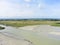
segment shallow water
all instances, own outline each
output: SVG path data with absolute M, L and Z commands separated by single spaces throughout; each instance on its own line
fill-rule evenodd
M 9 36 L 13 38 L 21 39 L 25 39 L 25 40 L 29 41 L 35 45 L 60 45 L 60 40 L 57 40 L 60 39 L 60 36 L 50 34 L 48 33 L 54 31 L 55 32 L 59 32 L 60 31 L 60 27 L 55 27 L 49 26 L 45 25 L 47 26 L 43 25 L 45 26 L 39 26 L 34 29 L 38 31 L 34 32 L 29 30 L 19 30 L 18 28 L 7 26 L 5 26 L 6 29 L 0 31 L 0 33 L 5 34 L 3 35 Z M 4 26 L 4 25 L 3 24 L 3 26 Z M 43 31 L 43 29 L 44 29 L 44 30 Z M 48 30 L 49 30 L 49 31 L 48 32 Z M 40 33 L 40 31 L 41 31 L 41 32 Z M 59 38 L 57 38 L 57 37 L 58 37 Z

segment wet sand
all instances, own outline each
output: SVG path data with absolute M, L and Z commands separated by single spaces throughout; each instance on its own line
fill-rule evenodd
M 48 34 L 56 35 L 60 35 L 60 32 L 51 32 Z
M 52 26 L 48 25 L 32 25 L 34 26 L 29 26 L 19 27 L 20 30 L 27 30 L 35 32 L 50 32 L 54 30 Z
M 0 45 L 29 45 L 29 42 L 23 40 L 19 40 L 6 36 L 0 33 Z
M 19 29 L 24 30 L 29 30 L 33 31 L 35 27 L 36 29 L 36 27 L 40 25 L 32 25 L 34 26 L 29 26 L 19 27 Z
M 55 39 L 56 37 L 54 37 L 54 35 L 60 35 L 60 32 L 59 31 L 60 31 L 60 28 L 57 28 L 49 25 L 34 25 L 34 26 L 25 26 L 25 27 L 13 28 L 13 27 L 8 27 L 5 29 L 5 31 L 3 31 L 0 33 L 0 45 L 33 45 L 34 44 L 34 45 L 45 45 L 46 44 L 46 45 L 48 44 L 48 45 L 53 45 L 54 44 L 54 45 L 60 45 L 60 41 L 57 40 Z M 19 36 L 20 39 L 21 34 L 25 38 L 20 40 L 19 39 L 13 38 Z M 52 34 L 52 35 L 49 35 L 49 34 Z M 12 38 L 11 36 L 13 36 Z M 2 34 L 3 33 L 3 34 Z M 5 33 L 6 33 L 6 34 Z M 4 34 L 5 34 L 5 35 Z M 13 35 L 12 35 L 13 34 Z M 54 37 L 54 38 L 53 38 Z M 51 38 L 52 38 L 52 39 Z M 60 39 L 60 38 L 59 38 Z M 41 42 L 40 42 L 41 41 Z M 43 42 L 43 43 L 42 43 Z

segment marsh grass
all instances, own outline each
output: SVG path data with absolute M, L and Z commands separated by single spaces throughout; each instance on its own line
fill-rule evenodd
M 9 26 L 20 27 L 33 25 L 49 25 L 56 26 L 60 26 L 60 22 L 59 24 L 60 21 L 36 21 L 29 20 L 25 21 L 0 21 L 0 25 L 1 24 Z
M 1 27 L 0 25 L 0 30 L 5 29 L 5 27 Z

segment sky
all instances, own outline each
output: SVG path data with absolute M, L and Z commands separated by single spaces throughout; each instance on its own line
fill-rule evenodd
M 0 0 L 0 18 L 60 18 L 60 0 Z

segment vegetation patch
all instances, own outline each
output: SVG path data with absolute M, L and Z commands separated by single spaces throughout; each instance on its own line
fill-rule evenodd
M 53 26 L 60 26 L 60 23 L 58 22 L 53 24 L 51 25 Z
M 55 21 L 47 20 L 12 20 L 14 21 L 10 20 L 6 21 L 7 20 L 3 21 L 0 21 L 0 25 L 1 24 L 8 26 L 19 27 L 20 27 L 33 25 L 47 25 L 56 26 L 60 26 L 60 21 L 57 21 L 53 20 Z
M 5 27 L 1 27 L 0 25 L 0 30 L 5 29 Z

